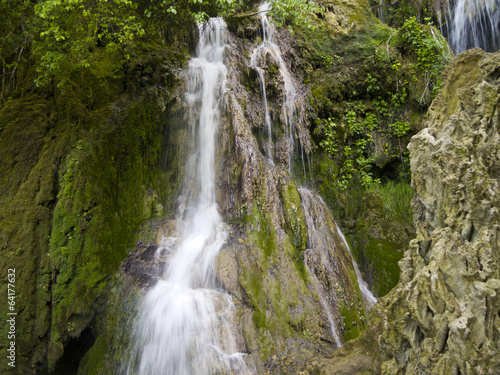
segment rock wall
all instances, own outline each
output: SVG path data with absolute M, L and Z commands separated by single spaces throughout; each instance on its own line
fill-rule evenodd
M 175 146 L 180 135 L 171 111 L 176 98 L 172 88 L 185 57 L 171 58 L 166 48 L 133 50 L 131 59 L 116 76 L 107 76 L 108 60 L 117 57 L 108 55 L 97 65 L 105 72 L 81 71 L 76 79 L 79 83 L 62 91 L 56 87 L 35 90 L 15 95 L 0 108 L 0 253 L 0 272 L 6 276 L 8 269 L 16 268 L 16 348 L 18 373 L 27 374 L 54 370 L 60 367 L 66 374 L 78 367 L 78 360 L 95 338 L 96 332 L 91 330 L 108 297 L 108 284 L 134 241 L 135 232 L 143 220 L 168 213 L 178 187 L 179 161 Z M 10 346 L 6 330 L 0 339 L 0 349 L 5 350 Z M 2 283 L 1 291 L 7 297 L 7 283 Z M 5 315 L 9 306 L 5 303 L 0 310 Z M 164 85 L 164 90 L 157 90 L 158 85 Z M 35 78 L 28 74 L 26 80 Z
M 499 239 L 500 137 L 500 53 L 488 54 L 479 49 L 472 49 L 454 58 L 447 69 L 443 87 L 429 110 L 425 129 L 412 138 L 409 146 L 411 153 L 412 183 L 416 195 L 412 203 L 417 234 L 400 262 L 401 279 L 398 285 L 383 302 L 383 331 L 379 343 L 388 357 L 381 367 L 382 374 L 495 374 L 500 372 L 500 308 Z
M 249 67 L 248 57 L 260 41 L 256 38 L 233 37 L 227 61 L 228 69 L 226 120 L 221 131 L 221 139 L 218 200 L 223 217 L 230 223 L 231 238 L 220 253 L 216 272 L 223 285 L 235 298 L 240 327 L 244 344 L 243 349 L 252 356 L 259 373 L 296 369 L 317 350 L 327 353 L 337 347 L 328 320 L 328 313 L 320 300 L 319 292 L 305 263 L 309 259 L 306 254 L 312 235 L 308 229 L 304 209 L 293 171 L 303 174 L 301 157 L 310 152 L 311 144 L 306 116 L 308 91 L 298 78 L 290 73 L 296 96 L 296 109 L 292 129 L 288 128 L 286 110 L 287 90 L 281 68 L 291 72 L 296 59 L 295 42 L 287 30 L 280 30 L 276 37 L 286 66 L 282 67 L 274 54 L 267 54 L 263 68 L 268 102 L 273 126 L 271 138 L 274 158 L 274 164 L 265 159 L 266 141 L 262 94 L 256 71 Z M 336 232 L 332 216 L 317 218 L 330 232 L 329 254 L 323 260 L 309 261 L 317 273 L 332 271 L 330 276 L 321 276 L 328 294 L 328 309 L 333 314 L 335 326 L 341 337 L 341 342 L 357 336 L 363 325 L 364 310 L 350 255 Z M 288 137 L 293 137 L 292 147 Z

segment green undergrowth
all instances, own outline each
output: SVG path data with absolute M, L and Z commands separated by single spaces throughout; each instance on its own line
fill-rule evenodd
M 393 220 L 408 226 L 413 226 L 413 212 L 411 208 L 411 201 L 414 195 L 414 192 L 409 183 L 389 181 L 383 184 L 373 184 L 367 188 L 367 192 L 379 195 L 382 199 L 384 213 Z
M 339 188 L 346 190 L 352 180 L 366 187 L 373 183 L 378 183 L 386 175 L 406 181 L 410 181 L 409 166 L 409 155 L 406 145 L 413 134 L 420 129 L 422 117 L 441 86 L 442 74 L 450 58 L 450 52 L 444 39 L 430 23 L 420 24 L 413 18 L 404 23 L 399 30 L 393 29 L 374 18 L 368 18 L 349 33 L 338 32 L 327 16 L 324 21 L 318 21 L 318 30 L 305 30 L 299 34 L 298 46 L 302 54 L 301 65 L 304 71 L 306 83 L 311 87 L 310 104 L 314 109 L 312 132 L 315 147 L 336 161 L 338 167 L 332 176 Z
M 327 202 L 350 244 L 353 255 L 359 265 L 364 278 L 377 296 L 382 296 L 395 286 L 399 278 L 398 261 L 415 233 L 410 203 L 413 193 L 410 187 L 409 153 L 406 146 L 412 136 L 421 129 L 423 116 L 440 88 L 443 71 L 450 58 L 450 51 L 438 30 L 428 22 L 421 24 L 411 17 L 396 29 L 389 27 L 373 17 L 366 17 L 347 32 L 338 20 L 339 14 L 333 13 L 317 20 L 317 30 L 304 30 L 297 33 L 298 39 L 297 46 L 301 53 L 301 63 L 306 83 L 311 87 L 310 104 L 313 109 L 311 132 L 313 142 L 312 169 L 313 182 Z
M 315 182 L 319 187 L 320 191 L 326 202 L 332 210 L 350 245 L 352 253 L 359 266 L 364 278 L 368 283 L 376 296 L 382 296 L 388 293 L 397 283 L 399 279 L 399 269 L 397 263 L 402 257 L 410 241 L 415 235 L 411 205 L 413 191 L 408 183 L 387 181 L 379 184 L 371 184 L 365 187 L 351 183 L 346 190 L 340 189 L 330 177 L 333 169 L 338 168 L 332 160 L 326 157 L 318 157 L 314 163 L 314 170 Z

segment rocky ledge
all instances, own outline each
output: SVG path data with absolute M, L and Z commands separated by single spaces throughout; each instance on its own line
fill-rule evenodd
M 442 89 L 429 109 L 424 129 L 412 138 L 409 147 L 411 154 L 412 186 L 416 193 L 412 203 L 417 234 L 400 262 L 401 278 L 397 286 L 375 306 L 371 313 L 371 325 L 357 341 L 336 352 L 333 358 L 317 360 L 315 368 L 322 373 L 335 374 L 367 373 L 398 374 L 500 374 L 500 277 L 499 272 L 500 252 L 499 226 L 500 142 L 500 53 L 486 53 L 479 49 L 473 49 L 456 56 L 447 68 Z

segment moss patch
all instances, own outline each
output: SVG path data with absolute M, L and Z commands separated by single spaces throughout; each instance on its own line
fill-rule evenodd
M 167 163 L 160 163 L 162 151 L 168 143 L 163 141 L 172 96 L 167 88 L 160 91 L 143 87 L 140 95 L 131 93 L 132 84 L 136 78 L 144 85 L 167 83 L 155 69 L 146 79 L 144 73 L 127 77 L 129 90 L 123 86 L 124 71 L 115 67 L 138 69 L 143 64 L 157 64 L 161 54 L 154 58 L 146 57 L 145 48 L 140 62 L 132 58 L 125 67 L 119 54 L 113 55 L 97 50 L 95 66 L 74 70 L 62 93 L 58 88 L 15 95 L 0 108 L 0 157 L 2 161 L 0 168 L 0 250 L 4 256 L 0 261 L 0 269 L 17 268 L 19 318 L 17 327 L 19 371 L 28 373 L 34 369 L 54 368 L 69 340 L 78 338 L 81 332 L 94 321 L 105 289 L 134 239 L 134 232 L 145 218 L 158 216 L 169 211 L 179 185 L 174 183 L 179 176 L 179 157 L 174 154 L 180 146 L 171 147 L 175 152 Z M 171 67 L 181 65 L 185 59 L 177 55 L 169 63 Z M 5 347 L 6 334 L 1 336 L 1 348 Z M 162 168 L 170 166 L 170 174 L 163 173 Z M 178 139 L 172 136 L 170 142 Z

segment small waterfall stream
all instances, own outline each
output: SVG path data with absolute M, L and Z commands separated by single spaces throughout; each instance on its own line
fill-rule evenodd
M 333 340 L 338 348 L 342 347 L 342 341 L 339 336 L 339 329 L 335 318 L 332 304 L 329 300 L 328 296 L 328 292 L 316 275 L 314 271 L 308 264 L 307 259 L 308 253 L 316 252 L 323 263 L 327 264 L 331 258 L 327 244 L 333 245 L 334 241 L 331 232 L 324 228 L 328 226 L 323 223 L 325 219 L 321 214 L 323 208 L 319 197 L 315 196 L 308 188 L 299 188 L 299 192 L 301 197 L 301 203 L 308 231 L 308 249 L 305 255 L 306 258 L 304 263 L 312 280 L 314 288 L 318 294 L 319 299 L 329 322 Z M 318 220 L 322 222 L 317 223 Z
M 272 150 L 273 143 L 272 138 L 272 125 L 267 100 L 265 79 L 263 70 L 258 64 L 262 64 L 265 59 L 266 48 L 269 48 L 272 44 L 273 33 L 270 34 L 271 29 L 266 14 L 269 8 L 266 2 L 259 7 L 259 11 L 263 12 L 261 16 L 262 32 L 263 37 L 262 42 L 252 53 L 250 63 L 250 67 L 253 67 L 256 71 L 260 82 L 265 113 L 265 117 L 264 119 L 268 134 L 267 149 L 267 161 L 274 165 Z
M 479 47 L 488 52 L 494 52 L 500 50 L 500 4 L 498 0 L 455 0 L 448 19 L 448 25 L 449 42 L 451 47 L 456 54 L 460 53 L 470 48 Z
M 326 263 L 335 258 L 329 253 L 328 244 L 332 245 L 335 241 L 334 231 L 336 232 L 348 250 L 355 271 L 365 310 L 369 311 L 377 299 L 371 292 L 363 279 L 356 263 L 352 257 L 349 246 L 343 234 L 335 222 L 331 219 L 327 218 L 329 210 L 322 198 L 315 194 L 310 190 L 306 188 L 300 188 L 299 191 L 301 198 L 303 210 L 306 221 L 309 237 L 309 251 L 319 253 L 323 263 Z M 338 331 L 333 317 L 332 308 L 328 306 L 326 290 L 313 272 L 309 268 L 309 272 L 314 283 L 315 288 L 318 293 L 322 304 L 329 319 L 333 337 L 338 347 L 342 346 L 338 335 Z M 338 265 L 333 265 L 333 273 Z
M 190 61 L 187 76 L 188 87 L 186 97 L 189 107 L 188 119 L 192 132 L 194 150 L 187 167 L 184 198 L 178 217 L 179 239 L 168 238 L 164 240 L 165 248 L 159 252 L 169 252 L 173 246 L 175 252 L 169 256 L 169 264 L 162 279 L 147 293 L 142 303 L 133 335 L 132 355 L 128 365 L 127 374 L 156 375 L 240 374 L 246 370 L 242 354 L 237 352 L 226 320 L 234 309 L 230 295 L 218 290 L 213 270 L 213 263 L 227 236 L 216 202 L 215 181 L 215 144 L 220 114 L 219 108 L 225 91 L 226 69 L 224 62 L 224 52 L 227 46 L 227 32 L 223 19 L 213 19 L 200 26 L 200 38 L 198 48 L 198 57 Z
M 368 285 L 362 277 L 357 264 L 353 257 L 351 252 L 350 247 L 343 233 L 340 229 L 336 223 L 336 228 L 338 233 L 348 250 L 351 255 L 353 264 L 356 274 L 359 287 L 363 297 L 363 301 L 365 305 L 366 310 L 369 311 L 373 305 L 377 302 L 377 298 L 375 297 L 369 289 Z
M 291 75 L 282 57 L 280 49 L 275 40 L 275 26 L 271 24 L 267 16 L 267 12 L 271 10 L 270 3 L 264 2 L 259 7 L 262 30 L 262 43 L 253 50 L 250 60 L 250 66 L 256 70 L 261 87 L 265 113 L 264 119 L 268 134 L 267 153 L 267 157 L 270 162 L 273 163 L 272 148 L 272 124 L 267 101 L 266 84 L 264 74 L 264 68 L 268 65 L 270 60 L 278 66 L 283 82 L 285 96 L 283 105 L 281 109 L 291 150 L 295 148 L 296 125 L 298 112 L 298 107 L 301 105 L 300 96 L 294 80 Z M 303 155 L 303 146 L 298 135 L 302 157 Z M 288 164 L 290 170 L 291 164 L 292 151 Z M 305 174 L 305 164 L 304 166 L 304 176 Z

